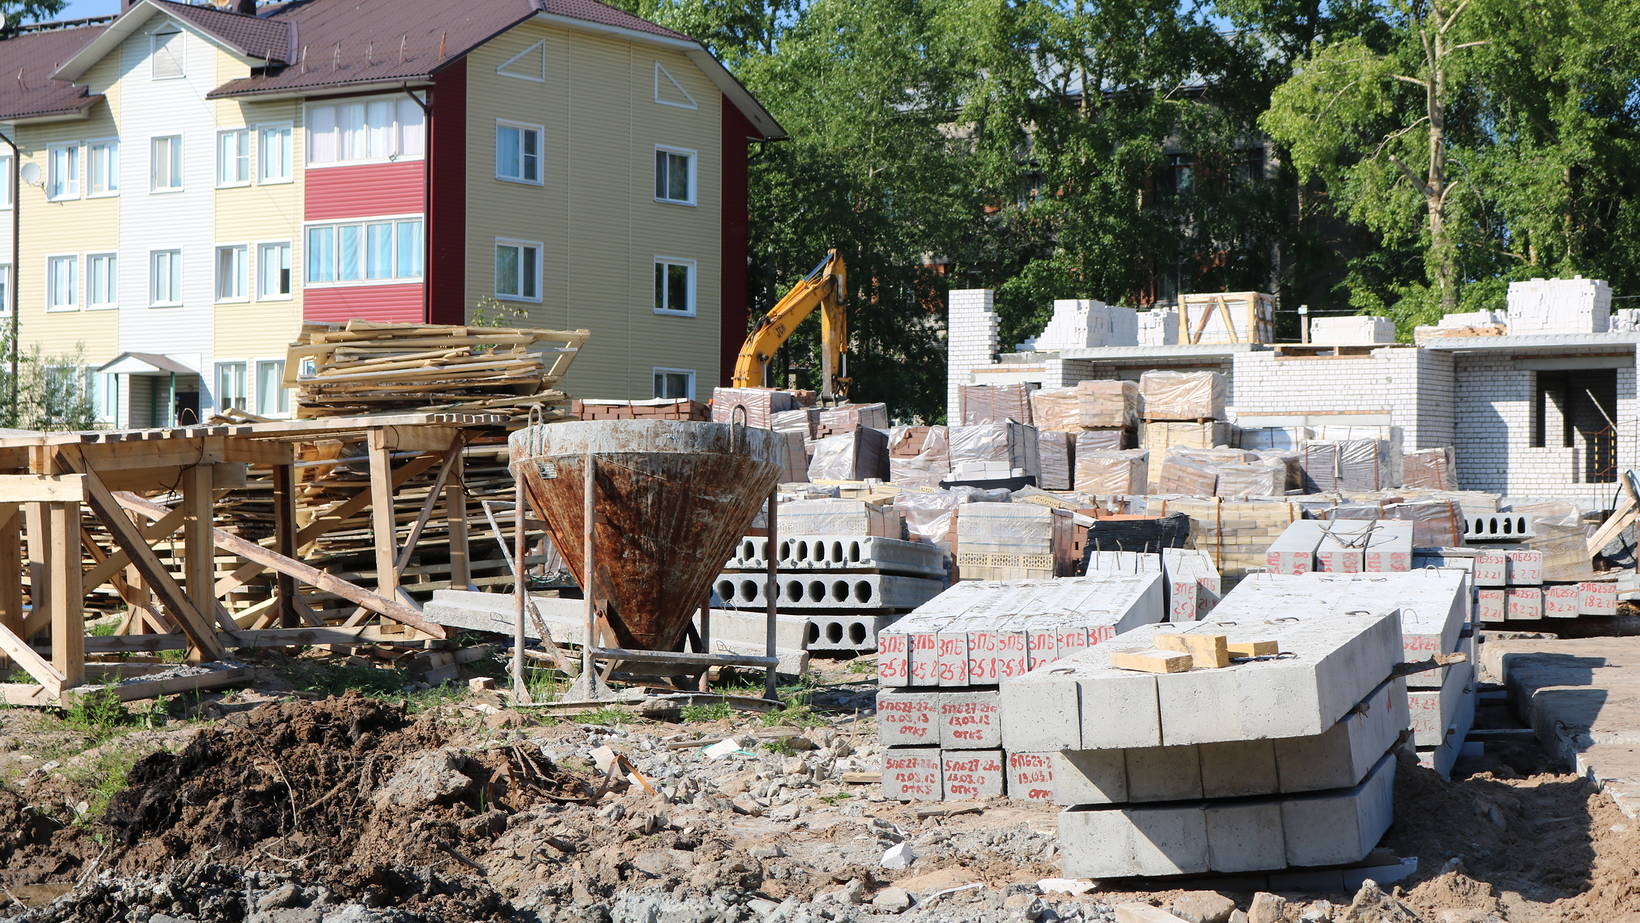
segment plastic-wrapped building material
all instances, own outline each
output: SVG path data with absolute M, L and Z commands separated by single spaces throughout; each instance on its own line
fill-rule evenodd
M 1229 499 L 1243 499 L 1251 497 L 1263 497 L 1284 496 L 1286 488 L 1287 473 L 1285 464 L 1260 461 L 1242 464 L 1218 464 L 1214 466 L 1218 476 L 1215 492 L 1216 496 Z
M 1247 426 L 1238 424 L 1236 431 L 1238 437 L 1237 442 L 1240 448 L 1257 451 L 1267 450 L 1298 451 L 1304 442 L 1312 436 L 1309 427 L 1297 426 Z
M 1093 450 L 1082 452 L 1079 440 L 1076 458 L 1074 488 L 1077 492 L 1100 496 L 1140 494 L 1147 490 L 1149 451 L 1141 449 L 1121 450 Z
M 1068 432 L 1039 430 L 1039 472 L 1037 483 L 1042 489 L 1068 491 L 1072 488 L 1073 454 L 1074 448 L 1073 434 Z
M 1184 548 L 1190 536 L 1190 518 L 1183 513 L 1170 513 L 1154 516 L 1136 515 L 1096 518 L 1089 527 L 1085 547 L 1087 558 L 1102 551 L 1118 551 L 1159 554 L 1164 548 Z
M 1453 450 L 1451 446 L 1407 452 L 1403 455 L 1401 487 L 1450 491 L 1457 488 Z
M 1008 471 L 1019 469 L 1027 476 L 1036 477 L 1040 471 L 1039 443 L 1033 427 L 1012 422 L 1000 422 L 949 427 L 949 451 L 951 466 L 954 472 L 965 466 L 1004 471 L 1001 477 L 1008 477 Z
M 937 545 L 950 554 L 955 546 L 957 509 L 960 501 L 958 495 L 952 491 L 936 490 L 927 492 L 904 491 L 898 494 L 894 501 L 894 509 L 903 519 L 906 536 L 909 540 Z
M 889 425 L 888 410 L 884 402 L 865 404 L 842 404 L 834 407 L 817 410 L 816 431 L 827 431 L 826 435 L 835 435 L 849 430 L 864 427 L 888 430 Z
M 1382 443 L 1380 447 L 1380 457 L 1382 489 L 1400 486 L 1404 433 L 1402 427 L 1385 425 L 1324 425 L 1313 428 L 1313 438 L 1318 441 L 1331 442 L 1365 440 L 1376 440 Z M 1362 487 L 1354 489 L 1372 489 Z
M 776 430 L 785 440 L 784 469 L 779 482 L 784 483 L 805 482 L 809 480 L 807 471 L 809 463 L 806 446 L 807 440 L 802 432 L 790 430 L 784 431 Z
M 958 390 L 959 404 L 959 417 L 964 425 L 1007 422 L 1029 424 L 1033 423 L 1029 394 L 1038 387 L 1032 383 L 1011 385 L 960 385 Z
M 1031 579 L 1070 575 L 1075 566 L 1072 515 L 1069 511 L 1027 503 L 971 503 L 960 506 L 957 515 L 957 560 L 962 579 Z
M 770 418 L 770 428 L 782 432 L 798 432 L 806 439 L 816 439 L 816 423 L 818 411 L 813 408 L 799 408 L 792 410 L 774 412 Z
M 779 508 L 779 524 L 781 535 L 852 535 L 901 539 L 903 530 L 900 516 L 895 506 L 850 499 L 814 499 L 780 503 Z
M 1222 422 L 1176 422 L 1154 421 L 1144 423 L 1141 428 L 1140 448 L 1147 448 L 1159 457 L 1176 448 L 1210 448 L 1228 444 L 1229 424 Z
M 1426 499 L 1386 505 L 1381 512 L 1385 519 L 1411 522 L 1413 526 L 1413 547 L 1418 548 L 1439 548 L 1456 547 L 1462 544 L 1465 533 L 1463 512 L 1455 501 L 1443 499 Z
M 1387 443 L 1376 439 L 1355 439 L 1332 442 L 1311 441 L 1305 444 L 1301 463 L 1304 473 L 1306 490 L 1313 492 L 1351 492 L 1379 490 L 1392 486 L 1387 463 Z
M 1075 434 L 1075 452 L 1079 456 L 1083 453 L 1134 448 L 1131 429 L 1099 429 L 1097 430 L 1084 430 Z
M 1175 455 L 1199 462 L 1214 464 L 1248 464 L 1257 460 L 1257 454 L 1243 450 L 1224 446 L 1203 448 L 1181 447 L 1170 449 L 1169 456 Z
M 1213 462 L 1198 460 L 1183 453 L 1175 452 L 1163 459 L 1158 485 L 1161 494 L 1203 497 L 1213 497 L 1216 491 L 1219 465 Z
M 797 402 L 791 393 L 780 390 L 761 388 L 730 388 L 718 387 L 713 392 L 711 415 L 712 422 L 726 423 L 737 422 L 736 407 L 745 407 L 745 425 L 761 428 L 770 428 L 774 413 L 792 410 L 797 407 Z
M 950 453 L 947 427 L 942 426 L 895 427 L 889 438 L 889 464 L 891 481 L 904 485 L 935 488 L 950 475 Z
M 1153 370 L 1144 372 L 1140 380 L 1143 417 L 1148 420 L 1217 420 L 1223 418 L 1227 396 L 1227 383 L 1224 375 L 1214 371 L 1180 372 Z
M 1073 387 L 1037 390 L 1031 396 L 1033 422 L 1039 429 L 1073 431 L 1086 429 L 1133 426 L 1137 421 L 1139 406 L 1139 387 L 1136 382 L 1113 380 L 1085 380 Z
M 1260 463 L 1279 465 L 1284 473 L 1284 490 L 1303 490 L 1304 482 L 1300 451 L 1294 450 L 1263 449 L 1253 452 Z
M 808 475 L 810 481 L 887 479 L 889 474 L 887 444 L 889 435 L 881 429 L 861 428 L 849 432 L 814 441 L 814 455 L 809 464 Z

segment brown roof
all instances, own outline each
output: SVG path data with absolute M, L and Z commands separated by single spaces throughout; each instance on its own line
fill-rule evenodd
M 690 38 L 595 0 L 467 0 L 307 0 L 286 5 L 271 15 L 292 24 L 298 38 L 295 59 L 286 67 L 231 81 L 209 94 L 220 97 L 428 77 L 490 39 L 540 12 L 690 42 Z
M 0 105 L 0 120 L 75 113 L 97 102 L 102 96 L 88 94 L 83 87 L 50 78 L 57 67 L 103 30 L 102 25 L 24 33 L 0 42 Z
M 291 23 L 283 20 L 246 15 L 212 7 L 192 5 L 166 0 L 154 0 L 156 6 L 165 12 L 207 33 L 243 56 L 288 64 L 292 46 Z

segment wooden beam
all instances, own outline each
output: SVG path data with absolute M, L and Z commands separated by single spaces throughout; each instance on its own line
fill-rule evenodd
M 31 638 L 45 627 L 44 617 L 48 609 L 49 584 L 46 563 L 51 553 L 49 526 L 44 507 L 39 504 L 25 504 L 23 508 L 24 514 L 24 526 L 27 538 L 27 570 L 29 578 L 29 594 L 32 611 L 26 619 L 22 638 Z
M 224 441 L 221 437 L 208 437 L 199 439 L 177 439 L 91 444 L 78 447 L 89 466 L 99 472 L 149 468 L 186 467 L 216 464 L 223 461 Z
M 462 449 L 459 430 L 454 437 L 456 441 L 444 453 L 444 460 L 434 484 L 429 490 L 416 519 L 394 564 L 395 573 L 401 572 L 409 563 L 423 530 L 442 495 L 444 487 L 454 465 L 461 459 Z
M 213 529 L 215 545 L 232 554 L 258 563 L 279 573 L 289 574 L 299 582 L 342 598 L 440 639 L 446 636 L 443 628 L 425 620 L 417 610 L 400 602 L 377 595 L 297 560 L 287 558 L 266 548 L 220 529 Z M 166 507 L 133 495 L 121 493 L 115 502 L 152 519 L 162 516 L 166 511 Z
M 80 525 L 80 502 L 50 503 L 48 510 L 51 532 L 56 537 L 58 546 L 49 562 L 52 666 L 63 676 L 65 686 L 77 685 L 84 680 L 84 651 L 85 631 L 83 613 L 84 600 L 82 559 L 78 537 Z
M 66 705 L 83 695 L 95 693 L 110 693 L 118 700 L 124 702 L 180 693 L 240 684 L 250 679 L 252 672 L 243 668 L 221 668 L 155 680 L 133 679 L 109 685 L 96 685 L 65 689 L 60 695 L 61 703 Z
M 7 503 L 41 502 L 60 503 L 70 502 L 77 503 L 84 499 L 83 477 L 76 475 L 50 475 L 17 474 L 13 475 L 0 475 L 0 502 Z
M 444 450 L 460 437 L 461 429 L 448 426 L 416 426 L 410 427 L 388 426 L 372 430 L 371 442 L 393 451 L 437 451 Z
M 87 588 L 94 589 L 109 581 L 115 574 L 131 565 L 130 558 L 124 551 L 116 549 L 87 572 L 84 581 Z M 145 543 L 155 541 L 171 534 L 181 527 L 186 511 L 179 507 L 172 510 L 168 515 L 157 521 L 141 527 L 140 531 Z
M 43 686 L 55 692 L 64 687 L 66 678 L 53 662 L 47 660 L 20 637 L 7 628 L 0 627 L 0 652 L 2 652 Z
M 199 611 L 147 544 L 141 532 L 124 512 L 121 503 L 114 498 L 84 459 L 69 456 L 69 464 L 83 467 L 83 473 L 87 475 L 88 500 L 94 512 L 113 536 L 117 545 L 127 554 L 147 584 L 157 596 L 169 615 L 188 636 L 194 645 L 190 659 L 220 659 L 226 655 L 205 615 Z M 158 506 L 159 514 L 150 518 L 157 521 L 170 511 Z
M 283 556 L 294 559 L 296 554 L 295 500 L 293 467 L 288 463 L 273 466 L 274 489 L 275 551 Z M 296 582 L 287 574 L 278 574 L 276 578 L 275 599 L 279 624 L 286 628 L 293 628 L 302 624 L 295 606 Z
M 451 586 L 464 589 L 471 587 L 470 553 L 464 480 L 464 452 L 458 452 L 451 465 L 450 476 L 445 487 L 445 511 L 448 534 Z
M 222 454 L 225 462 L 245 463 L 272 467 L 292 464 L 294 460 L 294 447 L 292 443 L 231 437 L 225 440 Z
M 214 512 L 211 472 L 207 466 L 197 466 L 182 472 L 180 507 L 184 510 L 183 531 L 185 588 L 196 611 L 215 614 L 217 604 L 214 583 L 215 551 L 212 535 Z M 230 623 L 226 627 L 235 627 Z
M 368 449 L 371 499 L 371 515 L 378 595 L 390 599 L 395 598 L 398 582 L 394 508 L 390 451 L 385 438 L 385 430 L 371 431 Z
M 22 629 L 24 621 L 22 583 L 22 569 L 19 507 L 15 504 L 6 504 L 0 507 L 0 561 L 0 626 L 15 633 Z

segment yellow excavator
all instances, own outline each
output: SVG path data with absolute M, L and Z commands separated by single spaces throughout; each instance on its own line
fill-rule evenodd
M 844 302 L 846 295 L 846 265 L 838 250 L 832 249 L 816 267 L 761 318 L 748 335 L 739 354 L 731 381 L 733 387 L 766 387 L 768 365 L 774 354 L 788 339 L 799 325 L 819 307 L 821 313 L 821 400 L 828 404 L 846 399 L 849 383 L 846 364 L 847 318 Z

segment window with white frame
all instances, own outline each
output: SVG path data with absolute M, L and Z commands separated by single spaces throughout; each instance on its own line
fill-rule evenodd
M 56 311 L 78 309 L 78 257 L 71 255 L 47 257 L 47 310 Z
M 49 199 L 56 200 L 78 198 L 80 194 L 80 150 L 78 145 L 48 147 L 48 171 L 46 191 Z
M 13 166 L 12 155 L 4 152 L 0 157 L 0 209 L 8 209 L 12 206 L 13 198 Z
M 274 125 L 258 128 L 258 182 L 263 183 L 279 183 L 292 181 L 292 127 L 288 125 Z
M 284 368 L 285 364 L 283 360 L 258 360 L 255 365 L 256 383 L 256 400 L 255 413 L 264 416 L 287 416 L 290 411 L 289 391 L 283 386 Z
M 152 251 L 150 255 L 150 306 L 173 306 L 181 304 L 181 251 L 177 249 Z
M 102 373 L 92 366 L 84 366 L 83 371 L 83 385 L 86 393 L 90 395 L 93 414 L 98 423 L 115 424 L 118 405 L 119 387 L 119 376 L 115 374 Z
M 423 157 L 425 148 L 424 113 L 419 103 L 402 95 L 375 99 L 309 105 L 307 112 L 307 162 L 312 165 L 382 162 Z
M 86 300 L 88 309 L 110 309 L 117 307 L 118 295 L 118 256 L 113 253 L 88 254 L 86 261 Z
M 523 123 L 498 120 L 496 132 L 496 175 L 498 179 L 533 184 L 542 184 L 542 153 L 544 131 L 542 127 Z
M 695 370 L 660 368 L 655 368 L 653 372 L 653 396 L 657 398 L 694 399 Z
M 218 410 L 232 409 L 247 410 L 249 405 L 247 385 L 247 363 L 242 361 L 216 363 L 216 406 Z
M 695 152 L 679 148 L 657 147 L 655 151 L 655 198 L 660 201 L 679 204 L 695 205 Z
M 158 136 L 151 139 L 151 191 L 158 192 L 180 191 L 183 187 L 182 140 L 181 135 Z
M 257 298 L 264 300 L 287 299 L 291 293 L 291 247 L 289 242 L 259 243 L 257 253 L 257 271 L 258 275 Z
M 118 194 L 119 189 L 119 142 L 115 139 L 88 143 L 88 184 L 90 196 L 106 196 Z
M 217 187 L 224 187 L 248 185 L 251 180 L 251 132 L 247 129 L 230 129 L 217 132 Z
M 656 257 L 654 264 L 654 312 L 664 314 L 693 315 L 695 311 L 695 261 L 664 257 Z
M 247 299 L 248 251 L 245 245 L 217 246 L 215 253 L 215 281 L 216 301 L 221 302 L 243 301 Z
M 173 79 L 185 76 L 185 62 L 184 39 L 180 30 L 174 27 L 165 27 L 151 35 L 151 67 L 153 79 Z
M 418 279 L 422 277 L 422 218 L 329 223 L 308 226 L 306 237 L 306 282 L 311 285 L 336 283 L 369 284 Z
M 495 249 L 495 281 L 494 292 L 497 297 L 518 300 L 541 301 L 541 263 L 542 243 L 508 240 L 498 240 Z

